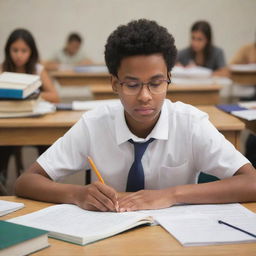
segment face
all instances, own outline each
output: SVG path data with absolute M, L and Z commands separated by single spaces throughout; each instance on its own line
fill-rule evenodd
M 197 52 L 203 51 L 203 50 L 205 47 L 207 43 L 207 39 L 205 35 L 200 31 L 195 31 L 191 33 L 191 46 L 194 51 Z
M 24 66 L 28 61 L 31 55 L 31 50 L 24 40 L 20 39 L 19 39 L 10 45 L 10 55 L 12 60 L 17 68 L 20 68 Z
M 127 124 L 131 131 L 135 131 L 144 127 L 147 129 L 154 126 L 157 121 L 159 117 L 163 102 L 166 96 L 167 86 L 166 87 L 166 91 L 160 94 L 152 94 L 145 84 L 136 95 L 127 95 L 123 93 L 122 86 L 119 84 L 119 81 L 123 81 L 131 80 L 136 81 L 147 82 L 151 81 L 156 78 L 161 78 L 168 79 L 167 74 L 167 67 L 163 57 L 159 54 L 153 54 L 147 56 L 143 55 L 127 57 L 122 60 L 118 72 L 118 76 L 119 80 L 115 77 L 112 77 L 112 86 L 114 91 L 118 93 L 120 99 L 124 107 Z
M 68 42 L 66 49 L 70 55 L 75 55 L 78 51 L 80 49 L 81 43 L 77 41 L 73 40 L 75 41 L 72 41 Z

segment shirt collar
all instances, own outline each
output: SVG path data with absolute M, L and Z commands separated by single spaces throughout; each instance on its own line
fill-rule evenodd
M 126 123 L 123 106 L 117 110 L 117 114 L 116 112 L 114 123 L 115 121 L 116 140 L 118 145 L 122 144 L 130 139 L 137 142 L 144 142 L 150 139 L 150 138 L 154 138 L 160 140 L 167 140 L 168 138 L 169 124 L 169 120 L 168 109 L 165 102 L 164 101 L 161 111 L 160 116 L 155 126 L 149 135 L 144 139 L 145 138 L 140 138 L 133 134 L 129 129 Z

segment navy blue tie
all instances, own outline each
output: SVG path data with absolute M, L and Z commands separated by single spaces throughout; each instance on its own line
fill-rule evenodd
M 153 137 L 146 142 L 142 143 L 136 142 L 130 139 L 129 142 L 133 144 L 134 144 L 134 161 L 131 167 L 128 175 L 126 191 L 129 192 L 135 192 L 139 190 L 144 189 L 144 172 L 141 160 L 145 151 L 149 144 L 150 143 L 155 139 Z

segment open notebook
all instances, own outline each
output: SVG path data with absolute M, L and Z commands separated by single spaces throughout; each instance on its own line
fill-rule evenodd
M 185 246 L 214 244 L 223 243 L 251 242 L 256 242 L 256 239 L 218 223 L 218 219 L 224 220 L 246 229 L 251 232 L 256 232 L 256 219 L 255 214 L 239 204 L 207 205 L 192 205 L 176 206 L 164 209 L 121 213 L 107 212 L 96 212 L 84 210 L 74 205 L 63 204 L 49 207 L 39 211 L 29 214 L 8 220 L 9 221 L 15 223 L 42 229 L 49 231 L 49 236 L 55 238 L 82 245 L 106 238 L 143 224 L 153 224 L 154 220 L 174 236 L 179 242 Z

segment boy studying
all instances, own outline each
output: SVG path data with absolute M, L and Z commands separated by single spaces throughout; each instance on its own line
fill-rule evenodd
M 208 115 L 192 106 L 178 102 L 174 103 L 165 99 L 167 90 L 171 77 L 171 71 L 176 59 L 176 49 L 173 36 L 163 27 L 153 21 L 142 19 L 118 27 L 108 38 L 105 48 L 105 56 L 106 64 L 111 75 L 112 90 L 118 94 L 120 101 L 110 106 L 101 106 L 91 111 L 86 112 L 80 120 L 62 137 L 57 140 L 47 151 L 43 153 L 31 167 L 18 178 L 15 187 L 16 195 L 37 200 L 59 203 L 74 204 L 86 210 L 103 211 L 116 211 L 120 212 L 147 209 L 159 209 L 182 203 L 193 204 L 209 204 L 252 201 L 256 201 L 256 173 L 250 162 L 225 139 L 208 120 Z M 58 179 L 72 173 L 90 168 L 87 156 L 91 156 L 105 183 L 98 182 L 96 174 L 92 173 L 92 184 L 86 185 L 63 184 L 57 183 Z M 201 171 L 218 177 L 222 180 L 197 185 L 198 176 Z M 131 192 L 121 196 L 117 192 Z

